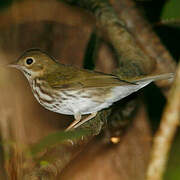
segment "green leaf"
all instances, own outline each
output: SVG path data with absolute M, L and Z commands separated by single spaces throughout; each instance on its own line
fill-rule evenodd
M 180 0 L 169 0 L 165 5 L 162 11 L 161 19 L 163 20 L 172 19 L 180 19 Z
M 33 156 L 37 154 L 38 152 L 42 151 L 46 148 L 48 148 L 54 145 L 64 143 L 64 142 L 69 140 L 70 141 L 77 140 L 81 138 L 83 136 L 87 135 L 88 131 L 80 130 L 76 130 L 72 131 L 66 131 L 68 132 L 62 131 L 54 133 L 51 134 L 42 139 L 38 144 L 34 145 L 31 149 L 31 151 L 30 151 Z

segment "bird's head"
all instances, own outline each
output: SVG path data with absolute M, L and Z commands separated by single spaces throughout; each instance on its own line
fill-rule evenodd
M 37 77 L 41 77 L 42 76 L 50 71 L 53 71 L 56 67 L 58 63 L 53 59 L 45 53 L 40 50 L 36 49 L 30 49 L 23 53 L 24 54 L 20 56 L 17 61 L 7 66 L 12 67 L 13 67 L 18 69 L 23 72 L 23 73 L 27 78 L 29 80 Z

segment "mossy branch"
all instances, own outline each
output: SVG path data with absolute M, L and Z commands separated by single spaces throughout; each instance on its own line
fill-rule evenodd
M 98 28 L 105 32 L 105 35 L 113 46 L 116 51 L 118 56 L 119 68 L 118 75 L 123 78 L 127 78 L 146 74 L 151 73 L 155 64 L 155 60 L 151 58 L 145 55 L 145 54 L 142 50 L 137 44 L 134 38 L 131 33 L 127 29 L 123 20 L 118 18 L 118 16 L 115 11 L 113 7 L 110 4 L 108 0 L 78 0 L 80 1 L 72 0 L 63 0 L 63 2 L 80 7 L 81 7 L 93 14 L 96 19 L 97 23 L 96 23 Z

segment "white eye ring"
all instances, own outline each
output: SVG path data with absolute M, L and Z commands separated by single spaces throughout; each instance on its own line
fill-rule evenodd
M 35 62 L 34 58 L 30 57 L 29 57 L 25 59 L 25 64 L 29 66 L 30 65 L 34 63 Z

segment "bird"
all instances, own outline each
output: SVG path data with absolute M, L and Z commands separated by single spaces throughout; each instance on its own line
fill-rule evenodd
M 115 102 L 120 100 L 125 97 L 137 91 L 147 85 L 153 81 L 165 79 L 173 78 L 174 74 L 172 73 L 166 73 L 164 74 L 147 76 L 138 78 L 134 80 L 128 81 L 121 79 L 115 75 L 78 68 L 70 65 L 61 64 L 61 63 L 50 56 L 45 52 L 39 49 L 29 49 L 22 54 L 16 61 L 8 65 L 21 71 L 27 79 L 31 87 L 33 93 L 38 102 L 45 108 L 51 111 L 62 114 L 74 116 L 74 121 L 67 127 L 65 131 L 69 131 L 78 127 L 96 116 L 97 112 L 109 107 Z M 88 115 L 84 118 L 82 118 L 83 115 Z

